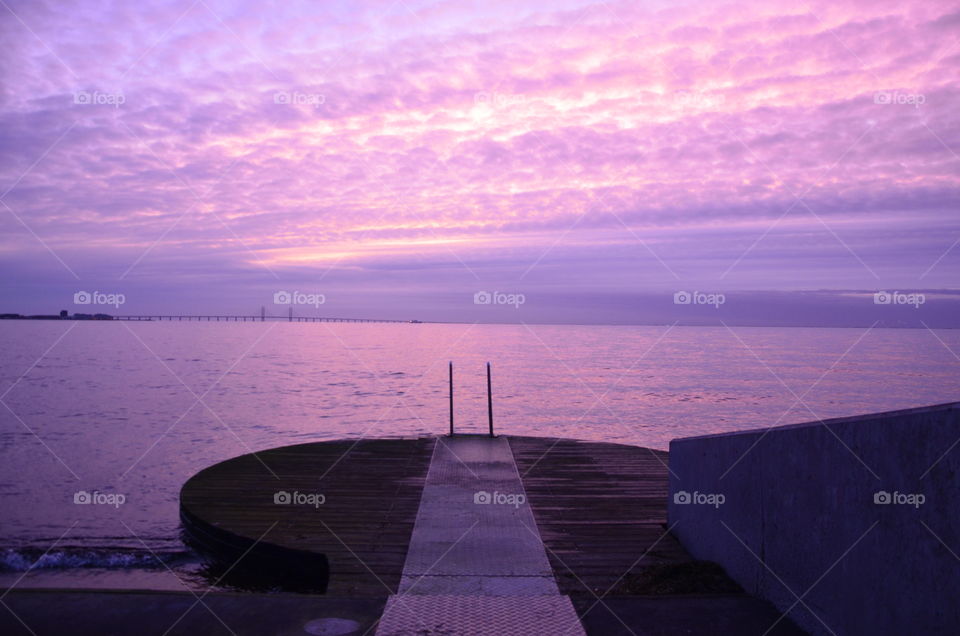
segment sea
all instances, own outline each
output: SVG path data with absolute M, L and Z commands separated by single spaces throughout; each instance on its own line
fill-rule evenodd
M 386 323 L 31 321 L 0 321 L 0 586 L 160 590 L 209 589 L 215 582 L 202 558 L 184 544 L 178 512 L 178 490 L 192 475 L 211 464 L 252 451 L 307 441 L 446 434 L 449 425 L 448 364 L 453 363 L 456 431 L 487 431 L 486 363 L 491 363 L 494 426 L 497 434 L 576 438 L 667 449 L 674 438 L 766 427 L 960 400 L 960 330 L 849 328 L 804 328 Z

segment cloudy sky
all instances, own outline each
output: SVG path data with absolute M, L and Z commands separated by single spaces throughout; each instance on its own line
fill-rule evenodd
M 297 313 L 475 321 L 607 322 L 708 321 L 719 315 L 744 323 L 906 324 L 921 314 L 907 301 L 875 304 L 878 291 L 924 294 L 924 319 L 943 325 L 953 320 L 960 261 L 960 9 L 947 1 L 756 2 L 432 1 L 332 2 L 191 0 L 127 2 L 1 0 L 0 12 L 0 263 L 0 312 L 81 311 L 72 301 L 78 291 L 124 294 L 123 313 L 286 313 L 273 299 L 277 291 L 323 294 L 324 306 L 300 305 Z M 723 294 L 723 308 L 698 303 L 674 304 L 675 293 Z M 480 291 L 522 295 L 523 305 L 474 304 Z

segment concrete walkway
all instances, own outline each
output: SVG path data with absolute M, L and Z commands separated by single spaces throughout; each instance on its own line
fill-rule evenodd
M 427 476 L 398 594 L 389 598 L 377 631 L 378 636 L 397 636 L 403 634 L 519 634 L 542 633 L 578 636 L 585 633 L 568 597 L 560 595 L 507 439 L 479 437 L 438 438 Z

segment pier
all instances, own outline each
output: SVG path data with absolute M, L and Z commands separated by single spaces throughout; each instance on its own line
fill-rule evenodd
M 771 606 L 744 593 L 715 566 L 694 560 L 667 530 L 668 456 L 664 451 L 615 444 L 515 436 L 459 435 L 395 439 L 345 440 L 282 447 L 233 458 L 200 472 L 182 487 L 181 513 L 186 531 L 202 549 L 221 555 L 225 563 L 246 562 L 269 580 L 271 568 L 301 591 L 324 594 L 334 612 L 339 599 L 379 599 L 378 615 L 367 616 L 366 630 L 381 636 L 405 634 L 684 634 L 728 625 L 731 632 L 782 635 L 802 634 L 777 614 Z M 660 631 L 641 631 L 641 625 L 658 620 Z

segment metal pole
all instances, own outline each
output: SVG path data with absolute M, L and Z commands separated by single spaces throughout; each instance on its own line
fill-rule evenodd
M 494 437 L 493 419 L 492 402 L 491 368 L 490 362 L 487 362 L 487 378 L 488 400 L 488 410 L 489 432 L 490 437 Z
M 454 413 L 453 390 L 453 366 L 452 361 L 449 364 L 449 407 L 450 429 L 450 436 L 454 436 Z

